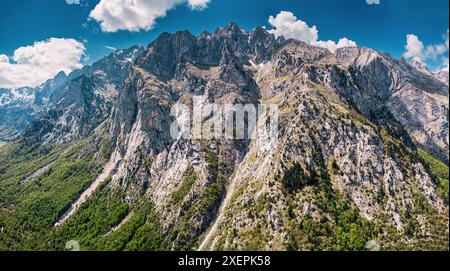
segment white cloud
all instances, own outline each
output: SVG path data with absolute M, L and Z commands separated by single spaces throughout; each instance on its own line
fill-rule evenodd
M 276 36 L 283 36 L 286 38 L 293 38 L 314 45 L 320 46 L 328 49 L 332 52 L 339 48 L 346 47 L 353 47 L 358 45 L 353 41 L 346 38 L 341 38 L 337 43 L 331 40 L 325 41 L 319 40 L 319 36 L 317 27 L 315 26 L 310 27 L 307 23 L 299 19 L 291 12 L 285 11 L 281 11 L 276 17 L 270 16 L 269 18 L 269 22 L 273 27 L 273 29 L 268 31 Z
M 445 36 L 444 35 L 445 39 L 445 45 L 448 51 L 449 49 L 449 29 L 447 29 L 447 32 Z
M 309 27 L 307 23 L 298 19 L 292 12 L 285 11 L 281 11 L 276 17 L 270 16 L 269 18 L 269 22 L 275 29 L 268 31 L 278 36 L 283 36 L 286 38 L 293 38 L 309 43 L 315 43 L 318 39 L 318 31 L 316 26 Z
M 66 0 L 66 3 L 70 5 L 75 4 L 80 4 L 80 0 Z
M 95 8 L 91 12 L 89 17 L 100 23 L 102 31 L 107 32 L 115 32 L 121 30 L 126 30 L 136 32 L 142 30 L 149 30 L 154 27 L 156 19 L 166 16 L 167 12 L 180 4 L 186 3 L 192 10 L 201 10 L 207 7 L 210 0 L 101 0 Z
M 336 42 L 330 40 L 326 41 L 318 41 L 317 44 L 322 47 L 326 48 L 332 52 L 334 53 L 337 49 L 347 47 L 355 47 L 357 46 L 356 42 L 353 41 L 346 38 L 340 38 L 337 44 Z
M 9 57 L 5 55 L 0 55 L 0 63 L 8 63 L 9 61 Z
M 425 56 L 425 51 L 424 49 L 425 47 L 423 43 L 416 35 L 412 34 L 408 34 L 407 37 L 407 43 L 405 47 L 406 51 L 404 54 L 405 59 L 406 58 L 414 58 L 422 60 Z
M 0 88 L 17 88 L 27 86 L 34 87 L 55 76 L 58 72 L 63 71 L 69 73 L 74 70 L 82 67 L 81 59 L 85 54 L 85 49 L 84 44 L 73 39 L 50 38 L 49 40 L 37 42 L 30 46 L 22 47 L 16 49 L 11 59 L 4 54 L 0 55 Z
M 188 5 L 191 9 L 198 10 L 202 10 L 206 8 L 210 1 L 211 0 L 188 0 Z
M 439 70 L 449 72 L 449 57 L 442 57 L 441 62 L 442 62 L 441 69 Z
M 407 34 L 406 40 L 405 51 L 403 55 L 405 58 L 410 59 L 420 60 L 420 62 L 424 63 L 428 61 L 440 61 L 440 69 L 448 70 L 448 56 L 444 56 L 449 53 L 449 30 L 447 30 L 447 34 L 443 36 L 443 43 L 425 46 L 418 36 L 413 34 Z

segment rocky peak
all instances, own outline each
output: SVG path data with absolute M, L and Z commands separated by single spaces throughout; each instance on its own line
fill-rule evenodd
M 168 33 L 163 33 L 153 42 L 149 46 L 144 54 L 137 60 L 136 64 L 150 72 L 163 80 L 169 80 L 173 78 L 177 63 L 184 62 L 191 60 L 195 60 L 196 48 L 196 37 L 192 35 L 189 31 L 179 31 L 174 34 Z
M 120 49 L 113 52 L 107 56 L 92 64 L 92 66 L 87 66 L 83 68 L 82 73 L 87 74 L 94 74 L 102 71 L 109 82 L 115 85 L 119 85 L 128 77 L 130 69 L 137 57 L 145 50 L 143 46 L 138 45 L 127 49 Z
M 247 36 L 248 34 L 245 30 L 235 23 L 233 22 L 222 28 L 217 28 L 214 33 L 215 35 L 222 36 L 226 36 L 233 37 L 237 39 L 242 38 Z
M 61 71 L 55 76 L 54 80 L 55 82 L 59 82 L 63 81 L 67 78 L 67 74 L 63 71 Z
M 430 75 L 431 75 L 430 71 L 428 69 L 427 65 L 420 61 L 421 60 L 414 59 L 407 63 L 413 68 L 414 68 L 419 71 L 425 74 Z
M 65 74 L 59 74 L 53 79 L 48 81 L 41 90 L 37 91 L 37 98 L 42 101 L 49 100 L 48 105 L 42 108 L 42 113 L 28 123 L 21 140 L 28 143 L 33 142 L 43 142 L 48 143 L 73 141 L 89 135 L 97 126 L 108 118 L 119 89 L 124 80 L 130 75 L 131 68 L 136 58 L 144 51 L 144 47 L 140 46 L 134 46 L 127 49 L 117 50 L 105 57 L 97 61 L 90 66 L 86 66 L 81 69 L 73 72 L 64 78 Z
M 352 66 L 358 69 L 377 83 L 384 83 L 385 87 L 391 88 L 392 93 L 411 83 L 430 93 L 436 93 L 444 96 L 447 91 L 448 87 L 436 78 L 428 70 L 425 65 L 415 60 L 407 64 L 404 59 L 397 60 L 388 54 L 381 53 L 369 48 L 357 47 L 347 47 L 336 50 L 336 57 L 339 63 L 347 67 Z M 388 87 L 386 83 L 390 83 Z
M 274 34 L 270 34 L 267 30 L 260 26 L 257 26 L 250 34 L 250 39 L 253 40 L 260 40 L 258 41 L 264 40 Z
M 336 57 L 340 64 L 349 69 L 353 83 L 356 88 L 351 93 L 352 101 L 360 111 L 375 120 L 384 115 L 381 111 L 387 109 L 392 116 L 392 121 L 400 123 L 416 143 L 444 161 L 448 161 L 448 85 L 440 81 L 424 67 L 424 65 L 416 61 L 409 63 L 402 59 L 397 60 L 388 55 L 377 52 L 371 49 L 354 47 L 356 48 L 344 48 L 336 50 Z
M 257 27 L 256 29 L 251 32 L 249 38 L 250 54 L 253 55 L 253 59 L 256 63 L 260 63 L 264 61 L 269 60 L 272 55 L 280 48 L 281 48 L 285 41 L 283 37 L 276 39 L 274 35 L 269 33 L 268 31 L 261 27 Z
M 248 65 L 250 60 L 256 62 L 257 64 L 270 59 L 275 53 L 284 44 L 284 39 L 276 39 L 274 35 L 270 34 L 262 28 L 258 28 L 249 33 L 233 22 L 225 27 L 216 29 L 213 33 L 204 32 L 197 36 L 192 35 L 189 31 L 181 31 L 173 34 L 167 33 L 163 33 L 153 42 L 149 46 L 146 51 L 137 61 L 138 65 L 165 81 L 172 79 L 174 77 L 177 65 L 185 62 L 189 62 L 200 68 L 215 66 L 219 66 L 223 60 L 224 52 L 232 52 L 235 58 L 235 62 L 241 66 Z M 229 48 L 224 51 L 225 46 Z
M 226 42 L 222 50 L 221 56 L 222 55 L 219 66 L 226 65 L 234 65 L 239 62 L 234 53 L 232 49 L 230 44 L 227 42 Z
M 421 61 L 417 59 L 414 59 L 407 63 L 408 66 L 412 68 L 414 74 L 414 70 L 419 72 L 430 77 L 432 77 L 443 83 L 448 87 L 449 83 L 449 80 L 448 71 L 443 70 L 437 71 L 434 72 L 430 71 L 427 65 Z M 445 96 L 445 90 L 443 93 L 444 93 Z
M 339 62 L 347 66 L 353 65 L 358 67 L 367 66 L 373 61 L 377 59 L 383 59 L 383 56 L 378 52 L 374 50 L 369 48 L 359 47 L 343 47 L 345 48 L 340 48 L 335 51 L 335 55 Z
M 434 73 L 435 78 L 436 78 L 447 85 L 448 87 L 449 83 L 449 73 L 448 69 L 447 71 L 445 70 L 444 70 Z
M 68 77 L 65 72 L 61 71 L 54 78 L 47 81 L 40 87 L 36 88 L 35 95 L 35 104 L 39 106 L 43 106 L 46 103 L 50 103 L 56 99 L 60 94 L 60 91 L 63 86 L 66 82 Z

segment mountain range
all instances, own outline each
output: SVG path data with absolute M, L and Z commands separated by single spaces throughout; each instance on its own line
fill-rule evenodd
M 162 34 L 146 48 L 139 46 L 117 51 L 91 65 L 67 75 L 62 73 L 35 89 L 0 90 L 0 141 L 8 141 L 0 150 L 0 250 L 64 250 L 67 241 L 76 240 L 84 250 L 364 250 L 369 241 L 377 242 L 384 250 L 448 250 L 448 159 L 449 155 L 448 106 L 449 93 L 448 72 L 432 73 L 419 61 L 408 62 L 368 48 L 344 47 L 334 52 L 293 39 L 278 38 L 260 27 L 248 32 L 232 22 L 225 27 L 196 36 L 187 31 Z M 235 140 L 173 138 L 170 133 L 173 116 L 170 110 L 177 105 L 186 105 L 192 109 L 194 96 L 214 104 L 273 104 L 279 107 L 278 144 L 272 148 L 260 137 Z

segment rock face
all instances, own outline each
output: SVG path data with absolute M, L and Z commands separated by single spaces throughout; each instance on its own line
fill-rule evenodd
M 65 80 L 60 80 L 58 76 L 52 81 L 47 82 L 42 88 L 42 91 L 35 93 L 35 105 L 48 105 L 43 107 L 47 112 L 28 126 L 20 140 L 27 142 L 38 142 L 57 143 L 73 141 L 84 137 L 88 135 L 110 116 L 112 105 L 118 93 L 117 90 L 128 76 L 132 64 L 135 59 L 144 49 L 139 46 L 135 46 L 126 50 L 118 50 L 112 53 L 108 56 L 96 62 L 91 66 L 86 66 L 81 70 L 72 72 Z M 51 86 L 54 91 L 49 91 L 47 86 Z M 44 96 L 40 95 L 42 93 L 48 94 Z
M 34 109 L 32 106 L 31 98 L 18 98 L 19 95 L 26 93 L 24 89 L 22 90 L 13 91 L 6 89 L 0 89 L 0 140 L 4 141 L 13 140 L 17 135 L 19 130 L 25 129 L 28 124 L 32 122 L 35 118 L 34 113 Z
M 393 121 L 400 123 L 414 141 L 420 146 L 425 148 L 444 161 L 448 161 L 448 145 L 449 141 L 448 126 L 448 86 L 431 75 L 418 70 L 402 61 L 398 61 L 389 56 L 378 53 L 370 49 L 356 48 L 344 48 L 336 52 L 337 59 L 350 70 L 351 77 L 358 81 L 348 83 L 354 84 L 355 89 L 344 88 L 346 91 L 350 90 L 353 96 L 353 101 L 359 111 L 372 120 L 379 121 L 381 115 L 387 112 L 393 117 Z
M 300 240 L 297 232 L 303 231 L 306 224 L 326 223 L 326 230 L 333 232 L 342 218 L 334 212 L 356 212 L 353 225 L 364 232 L 365 221 L 400 232 L 411 223 L 411 214 L 418 210 L 417 197 L 423 199 L 431 209 L 430 214 L 420 213 L 421 233 L 427 233 L 434 217 L 447 213 L 448 205 L 438 195 L 436 181 L 415 153 L 417 145 L 448 161 L 448 87 L 434 77 L 391 57 L 366 48 L 342 48 L 335 53 L 294 40 L 277 39 L 260 27 L 249 33 L 233 23 L 212 33 L 203 33 L 197 37 L 184 30 L 173 34 L 165 33 L 155 40 L 137 60 L 114 105 L 110 129 L 119 157 L 110 186 L 125 189 L 127 200 L 131 205 L 146 197 L 154 204 L 170 249 L 266 249 L 312 249 L 311 240 Z M 191 105 L 194 95 L 214 104 L 255 104 L 260 102 L 273 103 L 280 107 L 279 144 L 274 148 L 266 148 L 266 142 L 259 140 L 219 140 L 173 139 L 170 134 L 171 108 L 178 104 Z M 195 180 L 181 196 L 179 190 L 194 176 Z M 317 245 L 319 249 L 337 249 L 324 243 Z M 400 239 L 413 241 L 409 234 L 400 233 Z M 316 238 L 325 238 L 326 231 Z
M 449 84 L 449 72 L 447 71 L 440 71 L 434 74 L 434 76 L 438 79 L 444 83 L 448 86 Z
M 434 77 L 444 83 L 448 86 L 449 82 L 449 72 L 444 70 L 443 70 L 436 72 L 430 72 L 425 64 L 417 60 L 413 60 L 408 63 L 411 67 L 412 67 L 421 72 L 427 75 L 430 75 Z
M 14 139 L 27 128 L 27 126 L 44 113 L 46 107 L 55 102 L 57 96 L 60 89 L 65 83 L 67 79 L 67 76 L 63 71 L 54 78 L 49 80 L 37 88 L 22 88 L 14 90 L 10 90 L 6 89 L 0 90 L 0 140 L 10 141 Z
M 165 246 L 159 249 L 181 250 L 202 249 L 336 250 L 363 249 L 366 242 L 375 239 L 381 242 L 386 249 L 399 249 L 409 246 L 420 250 L 422 243 L 448 244 L 448 202 L 439 190 L 439 181 L 417 153 L 417 147 L 423 148 L 448 162 L 448 85 L 418 67 L 367 48 L 341 48 L 334 53 L 296 40 L 277 39 L 262 28 L 247 32 L 234 23 L 210 33 L 204 32 L 197 37 L 186 31 L 162 34 L 144 50 L 137 48 L 118 52 L 72 76 L 47 114 L 30 125 L 22 139 L 28 142 L 67 142 L 87 137 L 99 126 L 108 128 L 114 150 L 111 179 L 107 186 L 114 191 L 124 191 L 123 196 L 129 206 L 136 206 L 143 202 L 152 202 Z M 278 141 L 274 143 L 261 136 L 236 140 L 228 139 L 171 137 L 171 127 L 175 119 L 172 109 L 177 105 L 186 105 L 191 111 L 205 107 L 207 103 L 224 104 L 271 104 L 279 107 Z M 267 119 L 260 119 L 259 126 L 267 126 Z M 207 115 L 199 117 L 205 122 L 214 116 Z M 201 100 L 200 104 L 194 104 L 194 96 Z

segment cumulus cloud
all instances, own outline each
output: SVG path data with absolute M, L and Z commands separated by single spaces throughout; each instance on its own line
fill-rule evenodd
M 420 41 L 418 37 L 416 35 L 412 34 L 408 34 L 407 37 L 407 43 L 405 47 L 406 51 L 405 50 L 404 57 L 407 58 L 415 58 L 420 60 L 424 57 L 425 51 L 424 49 L 425 47 L 422 41 Z
M 0 55 L 0 63 L 8 63 L 9 61 L 9 57 L 5 55 Z
M 353 41 L 346 38 L 341 38 L 337 43 L 331 40 L 325 41 L 319 40 L 318 30 L 316 26 L 310 26 L 305 22 L 299 19 L 291 12 L 286 11 L 282 11 L 275 16 L 277 17 L 269 16 L 269 22 L 274 28 L 268 31 L 276 36 L 283 36 L 286 38 L 293 38 L 314 45 L 320 46 L 328 49 L 332 52 L 335 52 L 336 49 L 346 47 L 353 47 L 358 45 Z
M 70 5 L 75 4 L 80 4 L 80 0 L 66 0 L 66 3 Z
M 155 26 L 156 19 L 166 16 L 167 12 L 180 4 L 187 4 L 192 10 L 201 10 L 207 7 L 210 0 L 101 0 L 91 12 L 89 17 L 100 23 L 101 31 L 108 32 L 115 32 L 121 30 L 126 30 L 136 32 L 142 30 L 149 30 Z
M 309 27 L 307 23 L 298 19 L 292 12 L 282 11 L 275 17 L 271 16 L 269 18 L 269 23 L 275 28 L 269 31 L 277 36 L 283 36 L 286 38 L 293 38 L 309 43 L 315 43 L 318 39 L 318 31 L 316 26 Z
M 198 10 L 202 10 L 206 8 L 210 1 L 211 0 L 188 0 L 188 5 L 191 9 Z
M 355 47 L 357 46 L 356 42 L 353 41 L 346 38 L 340 38 L 337 44 L 336 42 L 330 40 L 326 41 L 318 41 L 317 44 L 322 47 L 329 49 L 331 52 L 335 52 L 337 49 L 347 47 Z
M 444 56 L 449 53 L 449 30 L 447 30 L 447 34 L 443 36 L 443 42 L 439 44 L 429 45 L 425 46 L 418 36 L 413 34 L 408 34 L 406 38 L 405 52 L 404 52 L 403 56 L 408 59 L 414 59 L 423 63 L 430 61 L 440 61 L 440 68 L 444 70 L 448 70 L 448 56 Z
M 442 61 L 442 66 L 441 70 L 444 71 L 449 72 L 449 57 L 443 57 L 441 61 Z
M 32 46 L 21 47 L 15 50 L 12 59 L 3 54 L 0 54 L 0 88 L 17 88 L 26 86 L 31 87 L 37 86 L 49 79 L 54 77 L 58 72 L 63 71 L 69 73 L 74 70 L 82 67 L 81 59 L 85 54 L 85 48 L 84 44 L 73 39 L 50 38 L 49 40 L 36 42 Z

